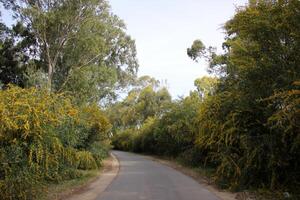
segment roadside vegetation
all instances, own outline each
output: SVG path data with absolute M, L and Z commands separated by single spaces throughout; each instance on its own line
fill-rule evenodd
M 235 16 L 224 24 L 226 36 L 223 46 L 223 54 L 217 54 L 215 48 L 205 46 L 200 40 L 196 40 L 187 51 L 188 56 L 194 60 L 206 59 L 209 64 L 208 70 L 211 76 L 198 79 L 194 82 L 197 90 L 191 91 L 189 96 L 172 101 L 166 89 L 162 86 L 155 86 L 154 81 L 148 78 L 146 83 L 140 84 L 140 87 L 134 88 L 124 100 L 114 105 L 109 112 L 114 129 L 113 145 L 117 149 L 168 156 L 178 159 L 185 163 L 194 167 L 212 169 L 212 179 L 221 187 L 235 191 L 264 189 L 280 195 L 275 198 L 291 197 L 295 199 L 299 198 L 300 178 L 300 74 L 300 28 L 299 24 L 300 14 L 300 4 L 299 0 L 279 1 L 262 0 L 264 1 L 250 1 L 247 6 L 238 8 Z
M 218 186 L 234 191 L 253 190 L 264 190 L 276 195 L 277 199 L 289 197 L 299 199 L 300 179 L 300 5 L 299 0 L 250 0 L 247 6 L 239 7 L 234 17 L 225 23 L 224 30 L 226 34 L 222 54 L 213 47 L 206 47 L 198 38 L 187 50 L 187 55 L 196 62 L 201 58 L 207 61 L 209 75 L 195 80 L 195 88 L 188 96 L 172 99 L 166 86 L 153 78 L 148 76 L 137 77 L 138 66 L 135 43 L 127 33 L 125 23 L 111 12 L 108 2 L 103 0 L 0 0 L 5 9 L 14 15 L 11 27 L 0 21 L 0 199 L 7 200 L 40 199 L 40 195 L 53 185 L 85 179 L 87 174 L 92 174 L 100 167 L 112 144 L 117 149 L 166 156 L 197 169 L 206 171 Z M 129 91 L 121 100 L 117 95 Z
M 34 89 L 24 89 L 12 86 L 8 88 L 0 93 L 0 112 L 2 115 L 0 120 L 1 142 L 0 153 L 1 151 L 1 174 L 0 195 L 1 199 L 33 199 L 40 194 L 45 187 L 47 183 L 58 183 L 61 181 L 77 178 L 83 175 L 82 170 L 90 170 L 99 168 L 101 165 L 101 161 L 106 155 L 109 148 L 109 143 L 106 134 L 110 127 L 110 125 L 107 119 L 95 105 L 78 107 L 74 106 L 68 98 L 60 94 L 51 94 L 47 91 Z
M 134 79 L 138 67 L 134 42 L 125 32 L 125 24 L 111 12 L 108 3 L 102 0 L 58 0 L 54 1 L 46 0 L 33 1 L 21 0 L 1 0 L 2 5 L 14 16 L 13 24 L 9 26 L 1 21 L 0 26 L 0 172 L 0 200 L 42 199 L 44 194 L 55 185 L 74 183 L 83 181 L 89 176 L 96 175 L 95 170 L 99 169 L 111 146 L 109 137 L 112 126 L 104 111 L 104 107 L 109 103 L 115 100 L 117 91 L 125 87 Z

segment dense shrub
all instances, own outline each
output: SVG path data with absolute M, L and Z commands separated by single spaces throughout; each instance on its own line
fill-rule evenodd
M 76 176 L 76 169 L 93 169 L 99 166 L 108 146 L 107 144 L 103 145 L 107 139 L 107 132 L 110 127 L 109 122 L 95 105 L 81 108 L 73 105 L 71 99 L 62 94 L 50 94 L 47 90 L 29 89 L 23 89 L 11 86 L 6 90 L 0 91 L 0 199 L 34 199 L 39 192 L 42 185 L 50 181 L 58 181 Z
M 133 139 L 135 134 L 135 130 L 133 129 L 127 129 L 125 130 L 119 131 L 112 139 L 112 144 L 114 148 L 114 149 L 121 150 L 131 151 L 133 148 Z
M 196 134 L 197 110 L 201 102 L 199 96 L 191 96 L 174 103 L 172 105 L 165 114 L 160 117 L 151 117 L 147 118 L 139 129 L 131 128 L 119 131 L 114 135 L 112 143 L 115 147 L 113 148 L 138 152 L 153 153 L 155 154 L 176 157 L 185 152 L 191 151 L 194 147 L 195 138 Z

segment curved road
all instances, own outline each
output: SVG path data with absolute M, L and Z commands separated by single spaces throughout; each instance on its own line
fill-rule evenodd
M 116 155 L 120 162 L 120 169 L 119 173 L 112 183 L 108 187 L 96 200 L 219 200 L 216 196 L 203 187 L 191 178 L 173 169 L 139 155 L 124 152 L 114 151 L 113 154 Z

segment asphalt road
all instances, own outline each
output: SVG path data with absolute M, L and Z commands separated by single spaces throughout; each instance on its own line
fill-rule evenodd
M 120 162 L 120 170 L 118 175 L 102 194 L 96 198 L 98 200 L 220 200 L 213 194 L 203 187 L 193 179 L 173 169 L 139 155 L 124 152 L 114 151 L 113 154 L 116 155 Z

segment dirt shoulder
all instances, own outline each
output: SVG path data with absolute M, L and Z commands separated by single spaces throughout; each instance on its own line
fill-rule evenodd
M 103 165 L 102 169 L 97 172 L 93 177 L 88 178 L 88 180 L 84 180 L 83 183 L 73 187 L 71 187 L 62 192 L 60 192 L 57 194 L 50 194 L 48 198 L 50 200 L 94 200 L 99 195 L 107 188 L 117 175 L 119 171 L 119 162 L 116 157 L 112 154 L 111 153 L 109 157 L 103 161 Z

